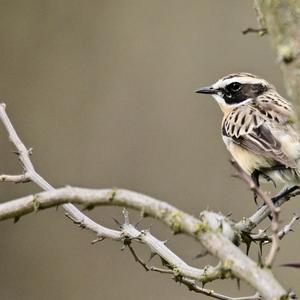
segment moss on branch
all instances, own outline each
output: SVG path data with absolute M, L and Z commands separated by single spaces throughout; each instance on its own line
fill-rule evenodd
M 300 29 L 300 1 L 294 0 L 255 0 L 255 8 L 257 13 L 258 21 L 262 27 L 267 29 L 273 45 L 276 51 L 277 57 L 282 71 L 288 97 L 293 101 L 298 113 L 298 117 L 300 117 Z

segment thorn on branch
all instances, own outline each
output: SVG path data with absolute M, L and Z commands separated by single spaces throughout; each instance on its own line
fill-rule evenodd
M 149 263 L 157 254 L 156 252 L 152 252 L 151 251 L 150 256 L 148 260 Z
M 236 176 L 243 180 L 250 188 L 254 193 L 260 197 L 269 208 L 271 212 L 272 219 L 271 226 L 273 234 L 272 235 L 272 244 L 269 252 L 265 260 L 265 264 L 267 267 L 271 267 L 274 261 L 276 255 L 279 249 L 279 238 L 278 234 L 279 224 L 279 219 L 280 207 L 276 207 L 272 200 L 270 196 L 265 193 L 253 180 L 248 174 L 246 174 L 234 159 L 229 160 L 236 171 Z
M 29 157 L 30 153 L 30 148 L 28 151 L 20 139 L 14 129 L 9 119 L 4 110 L 5 106 L 3 104 L 0 108 L 0 118 L 4 125 L 12 141 L 18 150 L 17 153 L 24 168 L 29 174 L 34 182 L 44 190 L 56 192 L 54 188 L 37 173 L 35 171 Z M 100 236 L 105 228 L 93 221 L 83 214 L 74 206 L 71 203 L 63 204 L 63 208 L 68 212 L 66 215 L 72 222 L 82 228 L 87 228 L 96 233 Z M 181 267 L 183 261 L 177 256 L 175 260 L 180 262 L 180 264 L 176 264 L 172 258 L 171 260 L 168 256 L 160 255 L 160 250 L 156 250 L 158 254 L 161 258 L 162 262 L 166 269 L 153 267 L 148 267 L 144 261 L 144 264 L 151 270 L 164 273 L 170 273 L 174 274 L 176 279 L 183 282 L 183 278 L 180 272 L 184 274 Z M 122 227 L 123 230 L 119 231 L 111 230 L 111 234 L 106 234 L 105 236 L 111 237 L 116 240 L 124 242 L 124 247 L 129 246 L 130 248 L 132 239 L 142 239 L 145 237 L 137 234 L 131 239 L 130 237 L 124 237 L 126 231 L 125 229 L 132 229 L 128 234 L 132 236 L 131 232 L 134 232 L 132 227 L 130 228 L 128 213 L 125 209 L 124 211 L 125 224 Z M 183 212 L 171 207 L 170 214 L 167 215 L 168 219 L 164 221 L 173 229 L 175 233 L 182 232 L 182 224 L 186 223 Z M 219 299 L 228 300 L 232 299 L 237 300 L 238 298 L 233 298 L 218 294 L 210 290 L 208 290 L 207 296 L 212 296 Z M 238 259 L 234 258 L 233 261 L 232 268 L 236 270 L 237 274 L 248 281 L 249 281 L 239 270 L 239 265 L 235 266 L 235 263 L 239 263 Z M 220 278 L 220 274 L 217 269 L 217 272 L 212 274 L 210 280 L 214 280 L 216 278 Z M 158 242 L 159 247 L 172 252 L 165 246 L 162 243 Z M 113 201 L 115 197 L 115 192 L 114 190 L 108 200 Z M 250 297 L 246 297 L 242 300 L 249 299 L 253 300 L 258 298 Z M 235 249 L 229 243 L 228 242 L 228 249 Z M 191 215 L 190 218 L 195 221 L 190 223 L 196 224 L 197 222 Z M 206 248 L 215 250 L 211 245 Z M 157 212 L 153 213 L 151 211 L 151 215 L 157 215 Z M 216 247 L 216 251 L 217 254 L 220 247 Z M 212 232 L 218 239 L 219 235 Z M 198 280 L 198 277 L 194 276 L 192 277 Z M 128 205 L 126 200 L 124 205 Z M 221 255 L 215 254 L 217 257 Z M 187 276 L 191 276 L 188 272 Z M 222 260 L 224 258 L 218 257 Z M 201 292 L 204 293 L 202 288 Z M 107 227 L 106 230 L 110 230 Z M 178 265 L 180 267 L 174 267 Z M 143 262 L 140 258 L 139 260 Z
M 95 207 L 95 205 L 90 203 L 89 203 L 85 205 L 82 205 L 82 210 L 81 208 L 82 211 L 87 210 L 89 211 L 94 209 Z
M 237 286 L 238 290 L 240 290 L 241 286 L 240 279 L 238 278 L 236 278 Z
M 144 216 L 141 216 L 139 220 L 134 224 L 134 227 L 137 228 L 144 219 Z
M 79 228 L 84 229 L 86 228 L 86 226 L 83 221 L 84 220 L 78 221 L 80 220 L 77 220 L 70 215 L 69 213 L 65 213 L 65 216 L 71 220 L 76 226 L 77 224 Z
M 125 208 L 124 207 L 122 212 L 124 217 L 124 223 L 125 225 L 129 225 L 130 223 L 129 217 L 129 213 L 127 209 Z
M 288 262 L 290 263 L 285 263 L 280 265 L 280 266 L 287 267 L 300 268 L 300 262 Z
M 204 251 L 200 253 L 193 257 L 193 260 L 201 258 L 207 256 L 209 253 L 209 251 L 205 250 Z
M 119 227 L 120 229 L 122 225 L 116 218 L 112 217 L 112 218 L 114 221 Z
M 13 219 L 14 224 L 18 222 L 20 219 L 20 218 L 21 217 L 18 216 L 14 217 L 14 221 Z
M 33 148 L 29 148 L 27 151 L 29 156 L 32 156 L 33 154 Z
M 106 238 L 104 237 L 97 237 L 96 239 L 91 241 L 91 245 L 92 243 L 93 245 L 104 240 Z

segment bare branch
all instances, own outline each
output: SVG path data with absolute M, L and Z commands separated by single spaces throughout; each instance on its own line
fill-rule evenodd
M 250 232 L 258 225 L 267 217 L 271 214 L 271 210 L 270 209 L 267 205 L 263 205 L 251 216 L 248 218 L 244 218 L 240 221 L 234 225 L 234 228 L 240 231 L 246 232 Z M 292 198 L 298 195 L 299 195 L 299 191 L 296 191 L 285 196 L 276 201 L 276 206 L 281 206 Z
M 237 172 L 236 176 L 243 180 L 255 194 L 259 196 L 269 208 L 272 216 L 272 223 L 271 221 L 272 229 L 272 244 L 269 252 L 265 260 L 265 265 L 268 267 L 272 266 L 276 255 L 279 249 L 279 238 L 278 234 L 279 226 L 279 218 L 280 208 L 275 205 L 272 200 L 270 196 L 257 186 L 250 176 L 244 172 L 238 164 L 232 158 L 231 163 Z
M 5 182 L 22 183 L 26 183 L 31 181 L 28 175 L 25 173 L 26 174 L 14 175 L 4 175 L 6 174 L 0 175 L 0 181 Z
M 190 290 L 218 299 L 227 300 L 253 300 L 260 299 L 259 295 L 255 293 L 255 296 L 238 298 L 234 298 L 217 293 L 212 290 L 197 286 L 195 282 L 199 281 L 204 284 L 217 278 L 224 278 L 231 277 L 230 271 L 223 270 L 221 273 L 222 268 L 221 264 L 215 267 L 208 266 L 203 269 L 199 269 L 192 267 L 187 264 L 177 256 L 166 246 L 164 242 L 160 241 L 153 236 L 149 231 L 145 230 L 140 231 L 130 224 L 128 216 L 128 212 L 124 209 L 125 222 L 121 227 L 121 235 L 124 237 L 123 242 L 129 249 L 135 260 L 147 271 L 153 271 L 166 274 L 173 274 L 175 281 L 185 284 Z M 167 268 L 160 268 L 152 266 L 150 267 L 140 258 L 138 257 L 131 244 L 133 240 L 145 244 L 162 259 L 163 263 Z
M 261 268 L 232 243 L 235 234 L 229 222 L 222 215 L 210 212 L 202 212 L 199 219 L 191 216 L 166 203 L 156 200 L 151 202 L 151 198 L 137 194 L 138 202 L 138 209 L 143 212 L 159 219 L 169 226 L 175 232 L 182 232 L 195 237 L 211 254 L 220 259 L 223 268 L 230 270 L 233 276 L 243 279 L 256 289 L 265 299 L 279 299 L 288 294 L 269 271 Z M 16 147 L 19 158 L 22 163 L 26 173 L 30 179 L 50 194 L 58 192 L 36 172 L 29 158 L 30 153 L 21 141 L 11 123 L 5 111 L 5 106 L 3 103 L 0 107 L 0 119 L 3 123 L 9 135 L 10 139 Z M 61 205 L 67 212 L 70 219 L 81 227 L 88 229 L 96 233 L 99 238 L 109 237 L 120 240 L 122 236 L 119 231 L 108 229 L 94 222 L 80 211 L 73 205 L 69 203 Z M 42 206 L 40 198 L 32 198 L 33 202 L 28 205 L 35 210 Z M 106 194 L 106 203 L 110 203 L 114 201 L 116 193 L 113 189 L 110 194 Z M 130 199 L 126 199 L 128 207 L 130 207 Z M 145 234 L 141 236 L 150 238 L 150 235 Z M 185 271 L 186 265 L 181 265 Z M 77 199 L 78 195 L 72 195 Z M 28 208 L 22 208 L 28 212 Z M 123 230 L 127 227 L 125 223 Z M 2 209 L 8 207 L 4 205 Z
M 186 213 L 167 203 L 148 196 L 127 190 L 109 189 L 103 189 L 97 190 L 71 187 L 67 187 L 48 192 L 45 192 L 0 204 L 0 220 L 23 215 L 34 211 L 34 202 L 41 209 L 55 206 L 64 203 L 73 203 L 80 204 L 88 208 L 99 206 L 117 206 L 131 208 L 143 212 L 145 215 L 153 217 L 163 222 L 172 229 L 174 228 L 200 241 L 204 246 L 208 250 L 214 255 L 230 266 L 235 276 L 241 277 L 245 274 L 244 270 L 247 270 L 247 282 L 250 279 L 253 283 L 252 285 L 262 294 L 260 289 L 278 288 L 278 283 L 275 284 L 275 280 L 270 272 L 260 268 L 243 253 L 229 241 L 227 237 L 234 237 L 230 231 L 226 218 L 216 220 L 215 213 L 205 212 L 202 213 L 202 218 L 198 219 Z M 211 223 L 214 223 L 214 228 L 217 232 L 211 229 Z M 258 275 L 261 279 L 259 282 L 255 279 Z M 235 261 L 239 261 L 238 265 Z
M 203 288 L 203 287 L 198 286 L 194 280 L 189 279 L 185 278 L 182 278 L 178 280 L 178 281 L 184 284 L 191 290 L 197 293 L 200 293 L 217 299 L 226 300 L 260 300 L 262 299 L 260 295 L 257 293 L 251 296 L 241 297 L 231 297 L 227 296 L 217 293 L 212 290 Z
M 4 104 L 0 104 L 0 118 L 9 136 L 9 140 L 15 145 L 19 159 L 21 162 L 25 171 L 26 179 L 30 180 L 35 183 L 43 189 L 47 191 L 51 191 L 55 190 L 49 183 L 36 172 L 32 163 L 30 159 L 30 155 L 32 154 L 32 149 L 27 149 L 17 134 L 5 111 L 6 105 Z M 103 228 L 98 224 L 89 218 L 79 210 L 75 206 L 71 204 L 62 205 L 64 209 L 73 220 L 75 223 L 79 223 L 86 228 L 94 232 L 99 235 L 99 232 L 103 232 Z M 111 232 L 104 232 L 103 238 L 105 235 L 114 234 Z M 36 208 L 36 204 L 34 207 Z
M 257 234 L 250 234 L 250 238 L 254 241 L 258 241 L 264 243 L 262 244 L 267 244 L 271 242 L 272 240 L 272 236 L 270 236 L 267 234 L 267 230 L 269 228 L 265 228 L 267 229 L 259 230 Z M 282 240 L 289 232 L 293 231 L 292 226 L 293 226 L 295 222 L 299 220 L 299 217 L 294 215 L 290 222 L 283 226 L 281 230 L 278 232 L 278 236 L 279 240 Z
M 289 232 L 294 231 L 292 230 L 292 226 L 293 226 L 295 222 L 299 220 L 299 216 L 295 216 L 297 215 L 293 216 L 292 220 L 281 229 L 278 233 L 278 235 L 279 239 L 283 239 Z
M 161 273 L 173 274 L 173 271 L 169 269 L 161 268 L 159 268 L 152 266 L 149 267 L 144 260 L 143 260 L 137 255 L 132 246 L 129 242 L 127 245 L 136 262 L 137 262 L 147 271 L 155 271 Z

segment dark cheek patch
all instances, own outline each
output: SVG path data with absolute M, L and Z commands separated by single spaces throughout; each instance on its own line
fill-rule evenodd
M 251 98 L 255 98 L 260 95 L 264 93 L 267 89 L 267 87 L 266 87 L 261 84 L 244 84 L 242 88 L 242 89 L 237 92 L 228 91 L 225 87 L 224 94 L 224 99 L 227 104 L 237 104 L 247 100 L 247 99 Z
M 224 99 L 227 104 L 235 104 L 240 103 L 248 99 L 249 98 L 248 94 L 243 93 L 243 90 L 240 91 L 236 93 L 232 93 L 226 92 L 224 94 Z

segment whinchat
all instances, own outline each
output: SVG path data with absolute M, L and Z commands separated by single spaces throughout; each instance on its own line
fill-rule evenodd
M 232 156 L 243 170 L 254 179 L 257 184 L 259 184 L 259 176 L 262 175 L 266 179 L 271 180 L 276 183 L 283 182 L 287 187 L 280 197 L 298 188 L 300 184 L 300 136 L 297 130 L 295 113 L 292 105 L 277 92 L 274 86 L 265 80 L 249 73 L 239 73 L 227 75 L 219 80 L 211 86 L 198 89 L 195 93 L 211 94 L 218 103 L 224 115 L 221 128 L 222 136 L 223 140 Z

